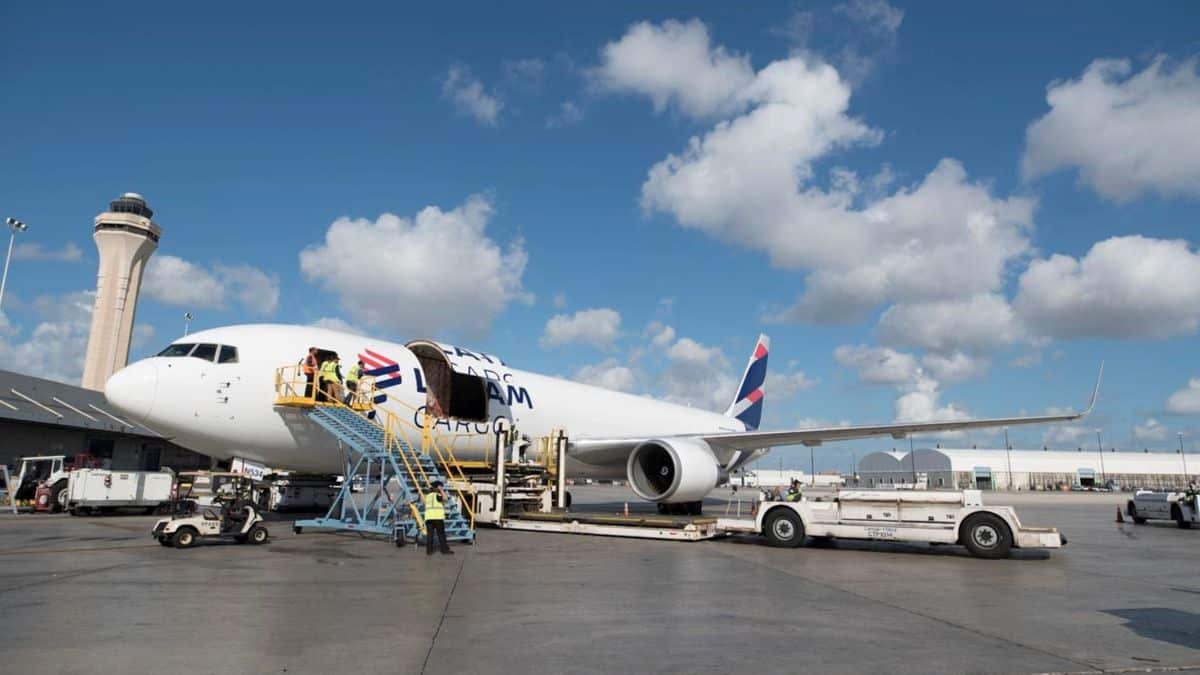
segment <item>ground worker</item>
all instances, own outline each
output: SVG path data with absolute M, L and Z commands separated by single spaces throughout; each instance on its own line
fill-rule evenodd
M 345 384 L 346 392 L 344 402 L 347 405 L 351 405 L 357 395 L 358 387 L 358 382 L 362 373 L 363 361 L 359 359 L 348 371 L 345 376 Z
M 341 376 L 338 357 L 335 352 L 331 357 L 321 364 L 320 371 L 320 390 L 324 395 L 326 400 L 337 401 L 341 399 Z
M 789 489 L 786 495 L 786 501 L 791 502 L 797 502 L 801 500 L 802 492 L 799 481 L 796 479 L 792 479 Z
M 302 371 L 306 379 L 305 398 L 314 398 L 314 385 L 318 366 L 317 347 L 310 347 L 307 354 L 302 361 Z
M 426 555 L 432 555 L 434 551 L 434 543 L 435 535 L 439 537 L 441 554 L 454 554 L 448 545 L 445 529 L 445 507 L 448 497 L 440 481 L 434 481 L 431 485 L 431 491 L 423 496 L 424 506 L 424 517 L 426 528 Z

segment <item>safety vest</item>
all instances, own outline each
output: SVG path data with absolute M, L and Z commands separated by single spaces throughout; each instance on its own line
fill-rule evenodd
M 351 367 L 345 377 L 345 381 L 348 383 L 356 383 L 359 379 L 361 372 L 360 366 L 357 363 Z
M 801 491 L 797 490 L 789 490 L 786 496 L 786 501 L 792 502 L 796 502 L 800 500 L 802 495 Z
M 444 506 L 439 499 L 439 495 L 436 491 L 432 491 L 424 496 L 424 516 L 425 520 L 445 520 L 445 515 Z
M 322 380 L 337 381 L 337 363 L 331 359 L 326 361 L 321 365 L 320 374 Z

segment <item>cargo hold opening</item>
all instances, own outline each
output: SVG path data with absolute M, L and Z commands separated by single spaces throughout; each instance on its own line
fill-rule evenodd
M 417 358 L 422 371 L 426 392 L 426 405 L 428 410 L 437 417 L 481 422 L 488 421 L 486 381 L 481 377 L 455 372 L 441 348 L 435 344 L 423 341 L 416 341 L 405 345 Z

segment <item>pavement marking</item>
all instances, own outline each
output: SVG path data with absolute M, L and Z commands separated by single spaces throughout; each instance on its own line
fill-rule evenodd
M 445 619 L 456 589 L 463 572 L 468 557 L 466 549 L 464 551 L 456 576 L 447 598 L 437 626 L 433 635 L 420 671 L 423 675 L 425 673 L 431 656 Z

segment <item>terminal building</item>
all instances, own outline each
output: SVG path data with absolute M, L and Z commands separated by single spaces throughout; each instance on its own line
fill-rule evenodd
M 178 471 L 211 468 L 211 459 L 176 445 L 155 431 L 117 414 L 109 408 L 103 394 L 92 390 L 7 371 L 0 371 L 0 463 L 15 467 L 21 457 L 62 455 L 70 458 L 82 453 L 95 456 L 104 467 L 119 470 L 156 470 L 165 466 Z
M 1200 455 L 1169 452 L 1062 451 L 986 449 L 917 449 L 911 453 L 877 452 L 864 456 L 858 463 L 858 484 L 864 487 L 888 487 L 923 483 L 930 488 L 1025 490 L 1063 490 L 1073 486 L 1092 487 L 1113 484 L 1121 488 L 1181 488 L 1200 475 Z

